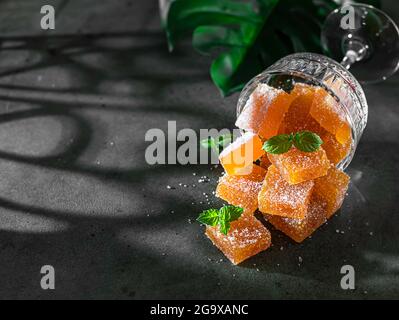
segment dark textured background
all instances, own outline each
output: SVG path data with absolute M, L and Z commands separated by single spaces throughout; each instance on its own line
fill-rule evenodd
M 164 35 L 160 28 L 156 1 L 100 1 L 96 0 L 74 1 L 6 0 L 0 2 L 0 25 L 2 44 L 0 57 L 0 298 L 241 298 L 399 298 L 399 265 L 398 152 L 399 146 L 398 75 L 383 83 L 364 87 L 370 106 L 369 123 L 349 171 L 354 181 L 341 212 L 303 244 L 297 246 L 273 229 L 274 247 L 237 267 L 232 266 L 204 236 L 202 227 L 191 221 L 206 207 L 204 193 L 211 194 L 221 169 L 210 170 L 210 166 L 148 166 L 144 160 L 145 143 L 144 134 L 150 128 L 166 128 L 167 120 L 176 120 L 179 128 L 226 128 L 233 127 L 237 95 L 222 100 L 208 76 L 209 59 L 195 54 L 189 45 L 180 46 L 174 54 L 167 53 Z M 39 29 L 40 5 L 53 3 L 57 9 L 56 31 L 44 32 Z M 349 292 L 340 289 L 340 267 L 348 263 L 355 267 L 357 290 Z M 56 291 L 43 291 L 40 287 L 40 267 L 46 264 L 54 265 L 56 272 Z M 384 8 L 399 21 L 397 1 L 384 1 Z M 200 175 L 208 175 L 212 182 L 198 184 Z M 179 183 L 198 186 L 184 188 Z M 177 188 L 169 191 L 167 184 Z

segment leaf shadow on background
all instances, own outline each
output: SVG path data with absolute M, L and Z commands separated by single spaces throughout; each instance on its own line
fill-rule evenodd
M 177 78 L 170 73 L 162 73 L 162 70 L 155 70 L 150 74 L 144 70 L 139 70 L 139 66 L 135 66 L 135 56 L 144 56 L 148 52 L 158 55 L 160 59 L 168 60 L 170 65 L 181 66 L 188 65 L 189 61 L 182 62 L 182 53 L 177 52 L 171 60 L 164 51 L 165 47 L 164 36 L 159 32 L 147 33 L 137 32 L 121 32 L 121 33 L 73 35 L 39 36 L 19 36 L 2 38 L 2 51 L 6 53 L 27 52 L 40 55 L 38 61 L 30 62 L 29 57 L 25 60 L 24 65 L 13 68 L 8 67 L 0 71 L 0 78 L 53 67 L 65 66 L 71 70 L 76 70 L 79 76 L 76 88 L 78 93 L 87 92 L 98 93 L 98 87 L 101 81 L 108 79 L 118 80 L 131 78 L 145 81 L 155 89 L 151 93 L 156 95 L 161 94 L 172 78 L 176 82 L 194 83 L 198 81 L 202 81 L 208 77 L 201 64 L 191 66 L 185 77 Z M 78 59 L 90 54 L 99 54 L 105 57 L 114 69 L 108 70 L 100 64 L 89 64 Z M 66 92 L 70 93 L 75 87 L 65 89 L 47 88 L 43 91 Z M 143 45 L 139 41 L 148 42 Z M 42 90 L 39 88 L 31 88 L 35 90 Z M 122 42 L 122 47 L 118 42 Z M 147 39 L 146 41 L 140 39 Z
M 188 282 L 199 277 L 195 269 L 190 270 L 169 262 L 164 264 L 159 253 L 146 246 L 146 240 L 126 244 L 121 240 L 119 233 L 129 227 L 133 233 L 149 234 L 165 229 L 174 235 L 176 227 L 185 231 L 187 223 L 187 213 L 193 210 L 189 202 L 182 202 L 178 195 L 159 193 L 154 197 L 146 184 L 147 180 L 185 172 L 189 175 L 199 167 L 181 166 L 170 166 L 119 168 L 107 168 L 79 163 L 79 157 L 90 149 L 93 137 L 99 133 L 94 131 L 93 119 L 83 114 L 81 110 L 92 110 L 98 113 L 117 113 L 136 114 L 139 121 L 144 114 L 162 114 L 166 120 L 168 114 L 173 113 L 194 119 L 204 118 L 210 124 L 221 120 L 215 120 L 220 113 L 170 102 L 162 102 L 162 96 L 156 95 L 163 90 L 167 91 L 171 82 L 197 83 L 206 78 L 206 74 L 202 73 L 191 65 L 188 79 L 172 75 L 158 77 L 151 72 L 135 72 L 136 67 L 123 70 L 121 77 L 137 77 L 153 93 L 147 102 L 136 103 L 137 96 L 122 98 L 112 95 L 108 96 L 108 105 L 97 99 L 101 95 L 96 86 L 103 80 L 109 78 L 107 73 L 79 64 L 56 52 L 47 53 L 47 38 L 41 44 L 38 38 L 26 41 L 21 50 L 30 50 L 30 44 L 35 46 L 34 50 L 43 51 L 44 60 L 34 66 L 22 67 L 4 72 L 1 79 L 62 65 L 76 69 L 81 75 L 73 82 L 73 87 L 60 89 L 12 84 L 6 81 L 0 84 L 1 102 L 28 105 L 30 109 L 14 110 L 3 107 L 0 117 L 0 125 L 37 118 L 61 116 L 74 124 L 73 144 L 67 144 L 62 139 L 51 156 L 29 156 L 1 150 L 0 157 L 1 161 L 53 171 L 55 175 L 63 173 L 80 174 L 84 180 L 91 176 L 105 184 L 111 183 L 115 189 L 121 188 L 125 192 L 127 187 L 131 193 L 146 200 L 148 208 L 155 200 L 162 208 L 163 214 L 153 217 L 150 224 L 145 212 L 125 212 L 124 217 L 112 216 L 99 212 L 91 212 L 87 215 L 71 210 L 60 210 L 38 204 L 1 197 L 0 202 L 3 216 L 18 212 L 67 223 L 68 228 L 59 232 L 30 233 L 7 230 L 0 230 L 2 265 L 0 270 L 2 296 L 14 298 L 29 297 L 104 297 L 115 298 L 150 297 L 150 289 L 155 290 L 160 283 L 165 283 L 165 289 L 176 283 Z M 122 64 L 148 54 L 148 50 L 159 46 L 145 46 L 138 50 L 134 48 L 115 49 L 103 52 L 102 48 L 91 48 L 84 37 L 70 37 L 70 41 L 89 45 L 82 52 L 100 52 Z M 39 274 L 37 268 L 46 263 L 53 263 L 57 270 L 59 291 L 51 296 L 41 290 L 36 281 Z M 86 95 L 83 102 L 76 103 L 76 95 Z M 149 269 L 152 264 L 155 268 L 145 276 L 139 274 Z M 142 150 L 147 144 L 142 140 L 142 146 L 131 146 Z M 172 221 L 169 214 L 171 210 L 177 211 Z M 167 272 L 171 280 L 163 279 L 162 273 Z M 193 224 L 194 232 L 201 232 L 199 226 Z M 141 278 L 146 278 L 147 284 L 143 284 Z M 18 78 L 14 78 L 12 83 L 18 83 Z M 163 295 L 166 291 L 160 290 L 158 294 Z M 171 65 L 181 63 L 174 60 Z M 129 33 L 128 38 L 136 36 Z M 74 58 L 80 54 L 75 51 Z M 192 73 L 198 71 L 197 77 Z M 160 54 L 166 57 L 167 52 Z M 179 210 L 175 209 L 179 202 Z M 150 34 L 149 40 L 154 36 Z
M 222 255 L 203 239 L 201 227 L 188 225 L 188 230 L 183 226 L 183 238 L 195 247 L 196 259 L 190 262 L 190 268 L 179 259 L 164 257 L 153 247 L 161 244 L 148 243 L 142 239 L 122 241 L 118 233 L 126 229 L 135 235 L 164 231 L 173 235 L 187 221 L 187 212 L 193 211 L 188 201 L 184 202 L 174 191 L 157 195 L 156 199 L 164 209 L 162 214 L 149 218 L 143 214 L 124 217 L 82 216 L 79 212 L 61 211 L 0 198 L 0 206 L 8 210 L 22 212 L 67 222 L 70 228 L 60 233 L 35 234 L 0 231 L 2 254 L 14 250 L 19 252 L 12 262 L 7 260 L 2 266 L 2 270 L 17 269 L 18 279 L 9 278 L 16 283 L 29 283 L 29 275 L 37 271 L 34 267 L 45 261 L 54 261 L 61 278 L 62 289 L 57 297 L 66 297 L 69 289 L 78 297 L 139 297 L 196 298 L 196 294 L 188 290 L 189 285 L 202 282 L 204 275 L 195 264 L 209 264 L 208 269 L 215 271 L 224 268 L 223 278 L 230 283 L 221 288 L 215 285 L 222 275 L 215 276 L 214 282 L 204 282 L 202 290 L 209 297 L 225 296 L 234 298 L 245 297 L 259 298 L 296 297 L 292 280 L 300 287 L 307 281 L 319 285 L 319 290 L 302 289 L 302 293 L 308 297 L 341 297 L 340 288 L 333 292 L 321 291 L 337 284 L 324 276 L 336 273 L 343 261 L 348 258 L 345 254 L 352 250 L 349 260 L 350 264 L 362 266 L 359 277 L 364 282 L 375 281 L 386 274 L 381 268 L 365 263 L 364 251 L 356 245 L 355 249 L 349 249 L 354 241 L 367 243 L 368 250 L 373 250 L 381 255 L 391 255 L 397 252 L 393 243 L 386 245 L 382 252 L 378 242 L 394 235 L 389 232 L 376 242 L 367 235 L 360 236 L 354 231 L 345 236 L 335 235 L 335 229 L 342 225 L 342 220 L 352 216 L 354 212 L 346 212 L 346 216 L 338 216 L 316 233 L 313 239 L 301 245 L 294 245 L 274 230 L 274 247 L 237 267 L 226 264 L 210 263 L 207 259 L 210 255 L 215 262 Z M 146 196 L 140 185 L 153 176 L 161 177 L 184 171 L 189 175 L 198 168 L 175 166 L 126 170 L 115 170 L 92 169 L 74 164 L 76 154 L 83 151 L 90 141 L 90 126 L 77 116 L 71 116 L 81 127 L 76 136 L 77 145 L 61 155 L 68 162 L 59 162 L 56 158 L 24 157 L 0 153 L 0 158 L 56 170 L 63 170 L 80 173 L 84 176 L 93 175 L 101 180 L 113 180 L 121 184 L 127 184 L 132 192 Z M 229 281 L 232 272 L 236 274 L 245 273 L 248 268 L 257 275 L 268 275 L 268 280 L 275 284 L 275 288 L 268 287 L 248 289 L 248 279 Z M 358 168 L 362 162 L 372 166 L 381 156 L 389 160 L 386 166 L 390 167 L 399 160 L 384 157 L 384 152 L 398 146 L 372 144 L 368 147 L 375 151 L 364 150 L 360 154 L 375 154 L 366 161 L 359 160 Z M 9 115 L 3 122 L 30 117 L 54 114 L 54 107 L 48 108 L 44 103 L 41 108 Z M 382 204 L 370 202 L 368 211 L 375 221 L 370 221 L 370 225 L 377 225 Z M 96 288 L 78 293 L 74 290 L 72 283 L 91 283 L 97 282 Z M 38 247 L 43 248 L 33 261 L 26 258 L 30 251 Z M 362 186 L 366 189 L 377 182 L 373 179 L 367 182 L 362 181 Z M 314 262 L 314 252 L 323 252 L 323 256 Z M 151 264 L 155 273 L 137 274 L 148 269 Z M 29 296 L 42 296 L 42 291 L 30 291 Z M 301 255 L 304 263 L 299 267 L 295 261 Z M 167 280 L 162 274 L 155 275 L 160 268 L 168 276 Z M 387 184 L 381 193 L 393 187 L 393 183 Z M 395 199 L 388 199 L 384 206 L 389 207 Z M 171 220 L 169 213 L 172 209 L 177 212 Z M 169 288 L 180 287 L 181 291 L 171 292 Z M 336 252 L 337 241 L 344 250 Z M 172 246 L 164 250 L 173 256 Z M 88 260 L 87 255 L 94 250 L 96 254 Z M 235 281 L 240 281 L 242 288 L 237 288 Z M 60 246 L 64 241 L 73 242 L 65 246 Z M 65 262 L 65 256 L 71 255 L 73 258 Z M 58 113 L 64 114 L 60 103 Z M 146 279 L 145 290 L 141 278 Z M 365 227 L 358 225 L 355 229 L 360 230 Z M 393 214 L 389 221 L 394 222 L 395 218 Z M 75 156 L 70 158 L 69 151 Z M 118 252 L 117 259 L 113 252 Z M 324 272 L 319 272 L 321 265 Z M 168 261 L 165 266 L 163 259 Z M 394 293 L 388 292 L 387 297 Z M 96 277 L 101 275 L 101 281 Z M 148 292 L 154 290 L 152 295 Z

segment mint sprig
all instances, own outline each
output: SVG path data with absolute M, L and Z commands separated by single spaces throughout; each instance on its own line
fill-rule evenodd
M 219 222 L 219 210 L 215 209 L 210 209 L 202 212 L 197 219 L 197 221 L 207 225 L 214 226 L 218 224 Z
M 224 206 L 218 210 L 219 209 L 209 209 L 204 211 L 198 216 L 197 221 L 203 224 L 210 226 L 219 226 L 220 232 L 226 235 L 230 229 L 230 223 L 238 219 L 242 215 L 243 211 L 242 207 L 232 206 Z
M 273 154 L 281 154 L 285 153 L 289 151 L 293 145 L 298 149 L 304 152 L 312 152 L 317 151 L 323 142 L 319 135 L 313 132 L 309 131 L 302 131 L 296 133 L 286 134 L 282 134 L 274 136 L 269 139 L 264 143 L 263 148 L 266 152 Z
M 217 137 L 218 138 L 210 137 L 209 137 L 200 141 L 200 143 L 202 147 L 214 150 L 215 153 L 219 154 L 222 149 L 232 142 L 233 138 L 232 134 L 224 134 Z
M 303 131 L 295 134 L 294 137 L 293 142 L 296 148 L 304 152 L 313 152 L 319 149 L 319 148 L 323 142 L 321 138 L 317 134 L 310 131 Z
M 285 153 L 291 149 L 293 142 L 293 135 L 292 133 L 290 134 L 281 134 L 273 137 L 268 140 L 264 143 L 263 148 L 266 152 L 274 154 L 280 154 Z

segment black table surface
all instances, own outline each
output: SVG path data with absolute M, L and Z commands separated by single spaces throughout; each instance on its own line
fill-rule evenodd
M 181 45 L 173 54 L 168 53 L 163 32 L 160 27 L 157 1 L 94 1 L 18 1 L 0 1 L 0 28 L 1 32 L 0 71 L 0 298 L 30 298 L 39 299 L 66 298 L 203 299 L 344 298 L 399 298 L 399 241 L 398 176 L 399 148 L 398 74 L 383 83 L 363 87 L 369 102 L 369 122 L 348 172 L 352 179 L 349 193 L 340 212 L 308 240 L 298 245 L 271 227 L 273 247 L 235 267 L 204 237 L 204 228 L 194 221 L 200 211 L 209 207 L 204 192 L 214 205 L 222 204 L 211 195 L 222 169 L 207 165 L 164 165 L 150 166 L 145 162 L 144 153 L 148 144 L 143 138 L 150 128 L 166 129 L 168 120 L 176 120 L 178 128 L 233 128 L 238 94 L 223 99 L 209 78 L 210 58 L 195 54 L 189 43 Z M 40 5 L 53 3 L 57 14 L 55 31 L 40 30 Z M 356 270 L 356 290 L 342 291 L 340 268 L 348 263 Z M 42 290 L 40 286 L 42 265 L 53 265 L 56 273 L 56 290 Z M 398 7 L 395 1 L 384 1 L 384 7 L 398 22 Z M 203 174 L 210 178 L 209 183 L 197 183 Z

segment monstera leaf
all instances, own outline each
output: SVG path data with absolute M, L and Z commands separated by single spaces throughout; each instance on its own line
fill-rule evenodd
M 160 11 L 163 26 L 166 32 L 169 47 L 172 51 L 177 42 L 184 36 L 191 33 L 194 48 L 202 54 L 217 53 L 216 57 L 212 63 L 210 70 L 211 78 L 223 95 L 228 95 L 241 89 L 252 77 L 261 72 L 268 66 L 280 58 L 290 53 L 307 51 L 322 53 L 322 47 L 320 41 L 321 26 L 327 15 L 338 6 L 337 1 L 331 0 L 263 0 L 249 1 L 219 0 L 160 0 Z M 375 6 L 379 5 L 379 0 L 361 0 Z

